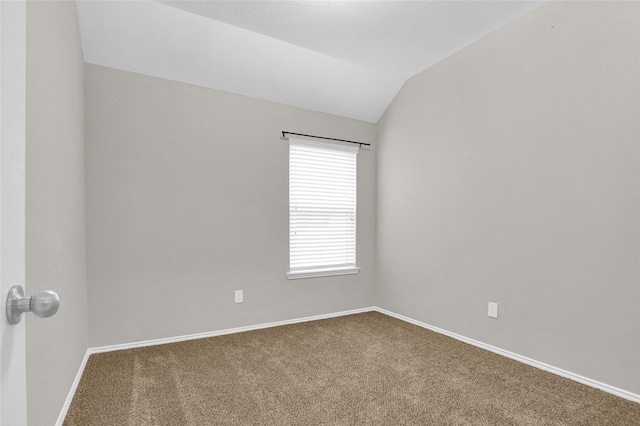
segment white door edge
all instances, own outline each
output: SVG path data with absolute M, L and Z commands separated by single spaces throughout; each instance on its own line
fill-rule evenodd
M 25 176 L 26 90 L 26 2 L 22 0 L 16 1 L 0 1 L 0 204 L 0 424 L 8 426 L 26 425 L 26 376 L 25 321 L 17 325 L 9 325 L 6 317 L 5 304 L 9 288 L 14 285 L 25 285 Z

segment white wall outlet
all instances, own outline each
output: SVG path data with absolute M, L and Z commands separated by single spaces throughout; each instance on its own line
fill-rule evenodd
M 235 293 L 235 303 L 242 303 L 243 301 L 243 290 L 236 290 Z
M 498 303 L 490 302 L 488 304 L 488 316 L 494 318 L 498 318 Z

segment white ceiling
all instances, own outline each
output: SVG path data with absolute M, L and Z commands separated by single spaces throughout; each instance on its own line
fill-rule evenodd
M 94 1 L 78 0 L 77 4 L 85 62 L 187 83 L 376 123 L 407 79 L 539 6 L 543 1 L 201 1 Z

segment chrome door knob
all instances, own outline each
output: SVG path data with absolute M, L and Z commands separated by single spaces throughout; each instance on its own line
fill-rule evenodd
M 6 304 L 6 311 L 9 324 L 17 324 L 20 322 L 22 313 L 32 311 L 36 316 L 44 318 L 52 316 L 58 311 L 60 303 L 59 295 L 54 290 L 41 290 L 31 297 L 24 297 L 24 292 L 21 286 L 13 286 L 9 291 Z
M 41 290 L 31 297 L 30 304 L 31 311 L 37 316 L 43 318 L 49 317 L 53 315 L 58 311 L 60 303 L 59 295 L 54 290 Z

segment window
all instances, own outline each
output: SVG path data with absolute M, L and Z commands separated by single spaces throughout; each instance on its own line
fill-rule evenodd
M 288 278 L 292 279 L 357 273 L 359 269 L 356 265 L 356 180 L 358 147 L 354 147 L 337 144 L 295 139 L 290 139 L 289 172 L 289 228 L 290 266 Z

